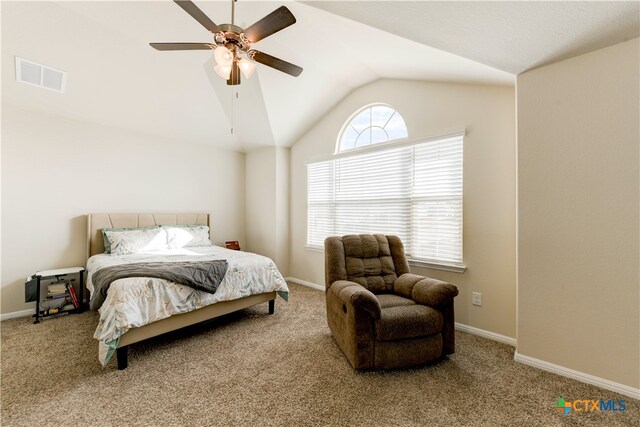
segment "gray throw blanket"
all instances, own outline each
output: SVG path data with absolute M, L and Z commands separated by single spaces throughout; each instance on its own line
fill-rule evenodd
M 98 310 L 104 302 L 109 288 L 112 282 L 119 279 L 134 277 L 160 278 L 206 292 L 215 293 L 226 273 L 228 266 L 227 260 L 215 260 L 211 261 L 183 262 L 156 262 L 128 264 L 106 267 L 99 270 L 92 275 L 92 279 L 94 291 L 91 295 L 90 304 L 90 310 Z

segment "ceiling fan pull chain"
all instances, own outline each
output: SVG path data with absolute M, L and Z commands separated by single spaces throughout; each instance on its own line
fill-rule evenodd
M 239 93 L 236 89 L 234 98 L 234 91 L 232 88 L 231 111 L 231 132 L 232 136 L 234 134 L 235 114 L 235 100 L 240 98 L 239 97 Z
M 234 107 L 234 103 L 233 88 L 232 91 L 232 99 L 231 114 L 232 118 L 231 129 L 231 133 L 233 136 L 234 132 L 234 125 L 235 117 L 234 113 L 235 109 Z M 238 91 L 235 91 L 235 98 L 236 100 L 239 99 Z

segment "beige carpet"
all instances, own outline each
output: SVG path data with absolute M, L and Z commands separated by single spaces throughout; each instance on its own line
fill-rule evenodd
M 267 315 L 267 303 L 184 331 L 131 346 L 128 369 L 117 372 L 114 360 L 104 369 L 97 360 L 97 343 L 92 337 L 97 318 L 95 313 L 68 316 L 33 325 L 27 317 L 1 322 L 1 410 L 3 426 L 94 425 L 284 425 L 288 426 L 323 425 L 429 425 L 544 426 L 559 425 L 639 425 L 639 402 L 614 393 L 515 363 L 513 359 L 513 348 L 467 334 L 458 333 L 457 354 L 429 367 L 388 372 L 354 372 L 334 342 L 326 325 L 323 292 L 292 284 L 289 303 L 278 300 L 274 317 Z M 565 416 L 552 409 L 559 395 L 569 399 L 626 399 L 629 408 L 626 413 L 572 413 Z

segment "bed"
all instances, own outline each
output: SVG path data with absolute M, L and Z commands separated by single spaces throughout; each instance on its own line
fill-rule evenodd
M 123 255 L 105 254 L 102 228 L 131 228 L 160 226 L 210 225 L 210 217 L 208 213 L 171 214 L 126 213 L 122 214 L 92 213 L 87 216 L 87 289 L 93 293 L 92 275 L 98 271 L 109 266 L 147 262 L 161 262 L 166 263 L 196 260 L 226 260 L 229 268 L 215 293 L 204 292 L 162 279 L 138 277 L 121 279 L 113 282 L 99 311 L 100 319 L 94 336 L 99 342 L 99 360 L 105 366 L 115 353 L 118 369 L 124 369 L 128 366 L 127 353 L 129 345 L 258 304 L 268 302 L 270 315 L 274 313 L 276 295 L 287 300 L 288 290 L 285 280 L 271 259 L 259 255 L 212 246 L 179 249 L 170 251 Z

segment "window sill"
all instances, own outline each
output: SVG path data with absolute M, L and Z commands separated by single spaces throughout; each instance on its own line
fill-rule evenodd
M 418 267 L 446 271 L 458 273 L 463 273 L 467 270 L 467 266 L 463 264 L 451 264 L 439 262 L 418 260 L 412 259 L 408 259 L 409 266 Z M 311 251 L 324 253 L 324 248 L 320 246 L 305 245 L 305 249 Z
M 451 264 L 439 262 L 407 259 L 409 266 L 418 267 L 446 271 L 458 273 L 463 273 L 467 270 L 467 266 L 462 264 Z

